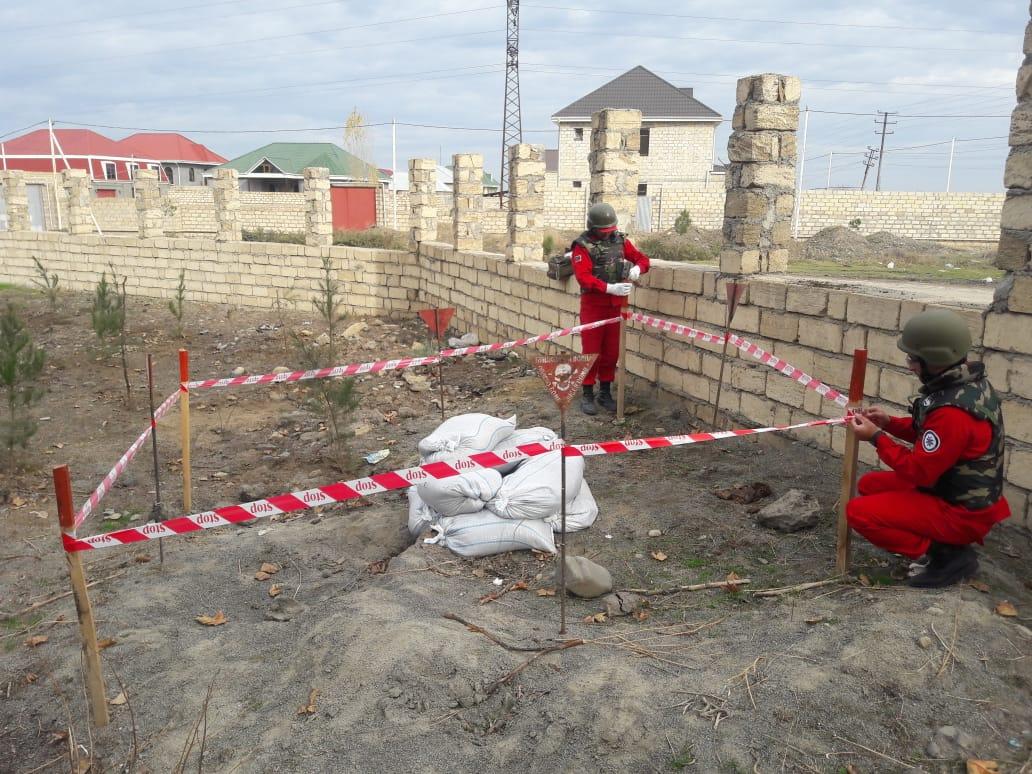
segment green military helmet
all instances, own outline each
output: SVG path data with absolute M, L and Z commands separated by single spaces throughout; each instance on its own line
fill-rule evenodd
M 910 319 L 905 325 L 901 336 L 897 343 L 899 349 L 911 356 L 922 360 L 930 367 L 939 368 L 953 365 L 964 360 L 972 344 L 970 332 L 964 319 L 960 315 L 947 310 L 941 309 L 921 312 Z
M 588 211 L 587 222 L 588 229 L 598 229 L 617 226 L 618 222 L 617 216 L 614 209 L 610 204 L 602 202 L 592 205 Z

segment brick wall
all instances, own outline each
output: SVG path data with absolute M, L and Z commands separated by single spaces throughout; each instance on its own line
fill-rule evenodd
M 217 229 L 212 188 L 202 186 L 170 186 L 165 190 L 166 233 L 184 236 L 193 235 L 213 237 Z
M 272 307 L 278 292 L 284 300 L 290 296 L 306 305 L 321 277 L 321 256 L 331 257 L 339 280 L 347 285 L 344 308 L 348 314 L 381 315 L 415 309 L 419 280 L 414 271 L 414 257 L 405 252 L 340 247 L 316 248 L 301 245 L 239 242 L 218 243 L 211 239 L 162 238 L 145 240 L 116 236 L 73 236 L 58 233 L 0 232 L 0 281 L 29 286 L 34 275 L 32 256 L 39 256 L 50 272 L 58 273 L 62 288 L 90 292 L 110 265 L 128 277 L 128 290 L 130 294 L 169 299 L 175 295 L 180 269 L 186 269 L 187 302 L 227 303 L 253 307 Z
M 129 197 L 118 197 L 116 198 L 93 198 L 90 203 L 98 224 L 104 234 L 127 233 L 135 235 L 138 231 L 138 218 L 134 199 Z
M 242 229 L 262 229 L 291 232 L 305 232 L 305 195 L 301 193 L 243 192 L 241 194 L 240 220 Z

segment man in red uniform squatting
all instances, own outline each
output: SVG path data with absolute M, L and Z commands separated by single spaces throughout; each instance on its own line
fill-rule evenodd
M 580 319 L 582 324 L 608 319 L 620 314 L 633 288 L 633 282 L 649 270 L 649 258 L 637 249 L 625 235 L 617 230 L 617 217 L 613 206 L 599 202 L 589 209 L 586 230 L 571 245 L 571 260 L 575 276 L 581 288 Z M 584 354 L 599 354 L 584 379 L 581 409 L 587 415 L 597 414 L 594 386 L 596 379 L 600 382 L 597 404 L 608 411 L 615 411 L 617 406 L 611 392 L 620 346 L 619 325 L 611 324 L 581 333 Z
M 941 588 L 958 582 L 977 572 L 978 562 L 972 543 L 981 543 L 994 524 L 1011 516 L 1009 506 L 1003 495 L 1004 429 L 1001 402 L 985 374 L 984 364 L 966 360 L 972 338 L 962 317 L 945 309 L 919 313 L 906 324 L 897 345 L 907 356 L 907 366 L 921 381 L 920 395 L 914 401 L 910 417 L 891 417 L 881 408 L 868 408 L 851 419 L 858 439 L 873 443 L 881 460 L 893 470 L 867 473 L 858 483 L 859 496 L 850 501 L 846 509 L 849 525 L 876 546 L 912 559 L 918 572 L 907 583 L 918 588 Z M 912 450 L 897 443 L 890 435 L 914 445 Z

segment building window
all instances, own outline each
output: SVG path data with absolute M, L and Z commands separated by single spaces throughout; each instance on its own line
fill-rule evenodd
M 269 174 L 277 173 L 279 170 L 275 169 L 268 161 L 263 161 L 259 166 L 255 168 L 254 172 L 258 173 Z
M 192 166 L 188 170 L 188 176 L 189 182 L 196 182 L 195 170 Z
M 582 181 L 578 180 L 574 180 L 572 184 L 573 188 L 578 188 L 576 189 L 582 188 Z
M 129 177 L 131 179 L 136 179 L 137 174 L 136 174 L 139 169 L 139 164 L 132 162 L 127 165 Z
M 164 169 L 164 173 L 166 180 L 169 184 L 174 184 L 174 169 L 170 166 L 166 166 Z
M 639 154 L 642 156 L 648 156 L 649 154 L 650 128 L 640 128 L 640 147 Z
M 647 196 L 648 194 L 647 188 L 647 184 L 638 184 L 637 189 L 637 196 Z
M 109 180 L 117 179 L 116 168 L 115 162 L 103 162 L 104 179 Z
M 574 128 L 574 141 L 583 141 L 584 135 L 584 128 Z

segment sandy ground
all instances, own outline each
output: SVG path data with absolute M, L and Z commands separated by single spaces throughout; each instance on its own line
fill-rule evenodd
M 568 636 L 558 639 L 558 601 L 551 596 L 553 559 L 520 553 L 469 562 L 407 537 L 403 494 L 164 541 L 164 564 L 154 543 L 94 552 L 85 558 L 100 637 L 115 641 L 103 651 L 108 696 L 127 695 L 104 730 L 88 731 L 73 606 L 67 597 L 26 615 L 18 612 L 67 588 L 49 481 L 50 465 L 69 462 L 80 501 L 145 424 L 145 393 L 135 390 L 135 409 L 126 410 L 117 362 L 94 347 L 83 296 L 68 295 L 56 315 L 30 294 L 0 291 L 23 306 L 29 326 L 51 352 L 50 390 L 39 413 L 47 417 L 21 472 L 5 476 L 0 499 L 0 611 L 8 615 L 0 632 L 0 771 L 68 770 L 70 729 L 83 767 L 89 750 L 94 771 L 175 771 L 198 720 L 203 728 L 187 756 L 187 771 L 571 771 L 832 772 L 963 771 L 966 758 L 993 759 L 1004 772 L 1032 771 L 1029 536 L 1012 528 L 994 531 L 982 553 L 981 584 L 931 592 L 913 591 L 890 578 L 896 562 L 858 540 L 852 578 L 768 599 L 754 590 L 828 579 L 834 572 L 834 513 L 840 463 L 800 442 L 743 440 L 590 459 L 586 474 L 602 510 L 595 527 L 571 537 L 569 549 L 609 568 L 619 589 L 668 590 L 677 585 L 722 580 L 731 572 L 752 582 L 733 594 L 723 590 L 651 594 L 639 616 L 599 617 L 600 600 L 570 600 Z M 319 423 L 297 388 L 249 389 L 195 397 L 195 505 L 200 508 L 326 483 L 371 466 L 331 459 Z M 197 376 L 222 375 L 239 365 L 254 373 L 293 363 L 280 323 L 303 327 L 309 313 L 274 314 L 194 306 L 187 337 Z M 391 448 L 378 472 L 415 463 L 415 442 L 436 426 L 435 391 L 416 393 L 393 375 L 360 381 L 363 403 L 353 420 L 355 453 Z M 520 425 L 558 426 L 557 412 L 523 362 L 473 358 L 448 366 L 448 409 L 519 416 Z M 816 495 L 823 511 L 817 528 L 788 535 L 758 527 L 748 507 L 716 498 L 713 489 L 762 480 L 778 495 L 797 487 Z M 627 427 L 571 413 L 570 440 L 583 441 L 681 432 L 691 427 L 685 415 L 640 393 Z M 148 350 L 158 358 L 160 394 L 173 390 L 175 339 L 162 304 L 139 302 L 132 314 L 134 368 Z M 142 454 L 103 505 L 124 515 L 118 523 L 92 517 L 84 533 L 150 514 L 153 498 L 148 456 Z M 366 336 L 343 343 L 348 362 L 412 352 L 420 322 L 371 322 Z M 176 412 L 159 432 L 166 514 L 180 513 Z M 219 627 L 201 626 L 194 617 L 220 612 L 228 619 Z M 1017 617 L 1004 618 L 993 611 L 1003 599 L 1017 607 Z M 253 579 L 263 562 L 282 568 L 266 581 Z M 493 637 L 471 630 L 446 613 L 481 627 Z

